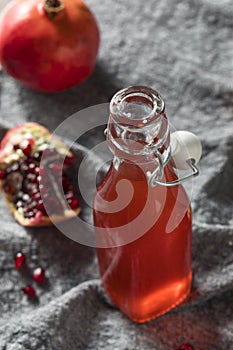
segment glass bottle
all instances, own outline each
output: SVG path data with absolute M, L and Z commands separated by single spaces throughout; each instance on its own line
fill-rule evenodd
M 110 115 L 106 134 L 109 147 L 114 156 L 108 172 L 97 189 L 94 201 L 94 220 L 99 268 L 103 284 L 109 296 L 117 307 L 134 322 L 145 322 L 166 312 L 178 305 L 190 292 L 192 276 L 191 263 L 191 245 L 192 227 L 191 210 L 188 198 L 182 185 L 177 180 L 173 159 L 171 158 L 170 133 L 163 100 L 157 92 L 145 87 L 128 87 L 120 91 L 112 98 L 110 105 Z

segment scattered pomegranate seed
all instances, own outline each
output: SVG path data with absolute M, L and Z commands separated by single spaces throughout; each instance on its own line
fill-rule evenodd
M 26 258 L 24 254 L 21 252 L 17 252 L 15 256 L 15 265 L 16 269 L 20 269 L 26 262 Z
M 178 350 L 195 350 L 193 346 L 189 344 L 184 344 L 180 346 Z
M 22 288 L 23 293 L 29 297 L 30 298 L 34 298 L 36 296 L 36 292 L 34 288 L 30 285 L 26 285 L 26 286 Z
M 39 267 L 35 269 L 33 275 L 33 277 L 34 281 L 40 284 L 44 282 L 45 278 L 45 270 L 43 268 Z

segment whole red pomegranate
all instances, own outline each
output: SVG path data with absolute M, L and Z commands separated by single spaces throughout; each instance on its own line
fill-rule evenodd
M 13 77 L 30 88 L 46 92 L 57 92 L 74 86 L 82 82 L 92 73 L 95 63 L 99 45 L 99 31 L 95 18 L 87 6 L 82 0 L 18 0 L 12 2 L 7 6 L 2 14 L 0 21 L 0 61 L 4 70 Z

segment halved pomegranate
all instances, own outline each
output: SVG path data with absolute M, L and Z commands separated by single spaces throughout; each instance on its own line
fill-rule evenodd
M 0 188 L 5 197 L 9 208 L 18 222 L 24 226 L 45 226 L 49 225 L 53 222 L 63 221 L 75 217 L 80 211 L 79 202 L 73 186 L 68 176 L 67 171 L 74 159 L 74 155 L 70 152 L 68 148 L 62 141 L 55 137 L 44 127 L 36 123 L 25 123 L 8 131 L 2 141 L 0 149 Z M 48 216 L 46 208 L 50 210 Z

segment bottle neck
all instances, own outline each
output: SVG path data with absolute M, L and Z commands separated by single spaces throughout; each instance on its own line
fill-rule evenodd
M 168 161 L 170 157 L 170 134 L 167 117 L 166 118 L 164 101 L 156 91 L 145 87 L 138 86 L 134 86 L 122 90 L 115 94 L 110 103 L 110 113 L 107 132 L 107 138 L 109 147 L 114 155 L 114 165 L 116 169 L 122 161 L 139 165 L 145 173 L 149 172 L 153 172 L 157 169 L 162 171 L 162 169 Z

